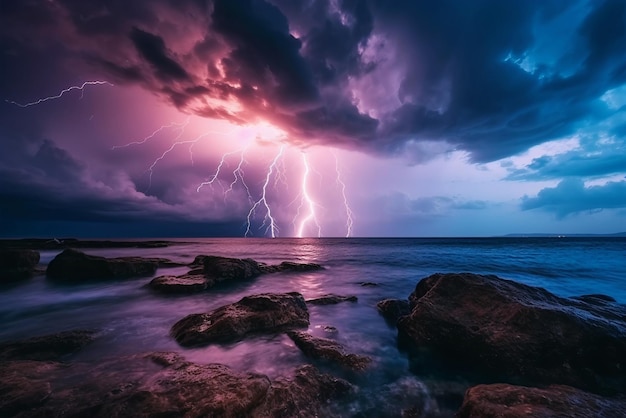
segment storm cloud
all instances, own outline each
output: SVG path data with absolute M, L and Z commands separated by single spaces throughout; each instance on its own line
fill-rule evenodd
M 30 47 L 20 34 L 45 33 L 38 43 L 60 46 L 67 59 L 78 59 L 115 83 L 138 83 L 187 112 L 216 117 L 228 117 L 241 124 L 266 119 L 288 131 L 293 142 L 301 145 L 326 144 L 386 155 L 401 155 L 414 141 L 439 141 L 449 145 L 449 149 L 466 150 L 474 162 L 488 162 L 519 153 L 537 144 L 574 133 L 584 124 L 598 123 L 609 116 L 597 102 L 604 93 L 626 82 L 623 47 L 626 43 L 626 4 L 619 0 L 591 2 L 481 0 L 472 2 L 444 1 L 289 1 L 243 0 L 126 2 L 66 1 L 51 4 L 47 2 L 12 2 L 3 10 L 3 41 L 18 50 Z M 563 39 L 551 41 L 545 37 L 557 33 Z

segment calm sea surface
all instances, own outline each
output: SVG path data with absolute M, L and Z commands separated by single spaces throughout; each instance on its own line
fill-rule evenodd
M 189 360 L 205 363 L 220 362 L 242 371 L 254 371 L 277 377 L 308 361 L 285 335 L 261 337 L 230 344 L 183 350 L 169 335 L 170 326 L 189 313 L 206 312 L 247 295 L 266 292 L 300 292 L 308 299 L 328 293 L 359 296 L 358 302 L 326 306 L 310 306 L 311 325 L 309 331 L 315 335 L 335 338 L 350 352 L 368 355 L 374 359 L 374 368 L 362 375 L 344 375 L 361 388 L 359 398 L 338 408 L 346 415 L 369 416 L 394 415 L 419 397 L 428 403 L 427 408 L 444 416 L 453 412 L 435 394 L 442 385 L 430 373 L 410 372 L 406 355 L 398 350 L 395 330 L 380 317 L 374 306 L 383 298 L 406 298 L 421 278 L 436 272 L 468 272 L 491 274 L 547 289 L 563 297 L 602 292 L 626 304 L 626 238 L 503 238 L 451 239 L 223 239 L 179 240 L 169 247 L 152 249 L 83 249 L 86 253 L 107 256 L 128 256 L 165 257 L 175 261 L 190 262 L 196 255 L 203 254 L 250 258 L 270 264 L 288 261 L 321 263 L 326 269 L 318 272 L 265 275 L 255 280 L 195 295 L 167 296 L 156 294 L 145 286 L 152 278 L 142 278 L 111 282 L 94 282 L 81 285 L 62 285 L 50 283 L 42 275 L 16 285 L 0 287 L 0 342 L 71 329 L 98 329 L 102 332 L 96 341 L 75 356 L 74 361 L 95 361 L 102 358 L 151 351 L 175 351 L 183 353 Z M 188 267 L 159 269 L 157 275 L 184 274 Z M 47 264 L 58 252 L 42 251 L 42 263 Z M 339 332 L 332 335 L 324 334 L 325 325 L 335 326 Z M 375 282 L 378 286 L 360 286 L 364 282 Z M 334 370 L 323 364 L 318 364 L 323 370 Z

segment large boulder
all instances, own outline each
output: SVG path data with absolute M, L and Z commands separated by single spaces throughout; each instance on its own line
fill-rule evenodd
M 343 346 L 337 342 L 330 339 L 315 337 L 305 332 L 297 331 L 290 331 L 286 333 L 294 342 L 297 347 L 307 356 L 313 358 L 327 360 L 352 370 L 365 370 L 371 363 L 372 359 L 366 356 L 346 353 Z
M 411 312 L 408 300 L 392 299 L 385 299 L 378 302 L 376 306 L 380 314 L 388 321 L 395 324 L 400 317 L 407 315 Z
M 49 278 L 60 281 L 70 281 L 107 279 L 149 276 L 155 273 L 159 264 L 159 259 L 148 259 L 137 257 L 108 258 L 86 254 L 80 251 L 73 249 L 66 249 L 55 257 L 49 264 L 46 273 Z
M 559 297 L 541 288 L 533 287 L 492 276 L 463 273 L 459 274 L 435 274 L 420 281 L 409 298 L 412 309 L 410 315 L 400 317 L 397 325 L 401 335 L 416 345 L 444 357 L 446 361 L 492 374 L 509 381 L 523 381 L 531 383 L 559 383 L 599 392 L 623 392 L 626 388 L 626 312 L 624 306 L 613 303 L 591 304 L 581 300 Z
M 262 294 L 244 297 L 238 302 L 220 307 L 211 312 L 198 314 L 191 314 L 177 322 L 171 329 L 171 333 L 178 343 L 184 346 L 190 346 L 206 344 L 217 342 L 230 342 L 239 340 L 249 334 L 268 333 L 309 326 L 309 314 L 303 296 L 299 293 L 293 292 L 284 294 Z
M 204 267 L 204 271 L 207 278 L 216 283 L 233 280 L 244 280 L 256 278 L 263 273 L 258 262 L 251 259 L 241 259 L 216 256 L 205 256 L 201 258 Z
M 522 418 L 531 417 L 540 418 L 557 417 L 580 418 L 600 417 L 607 418 L 620 418 L 626 416 L 626 400 L 611 399 L 591 394 L 568 386 L 554 385 L 543 388 L 536 388 L 503 384 L 492 384 L 490 385 L 478 385 L 467 390 L 462 406 L 457 415 L 458 418 Z
M 37 251 L 26 249 L 20 249 L 0 248 L 0 283 L 4 281 L 11 281 L 29 277 L 34 271 L 40 259 L 40 253 Z
M 40 336 L 18 341 L 0 344 L 0 360 L 38 360 L 43 361 L 54 360 L 58 360 L 79 350 L 92 342 L 95 338 L 96 331 L 91 330 L 71 330 L 49 335 Z

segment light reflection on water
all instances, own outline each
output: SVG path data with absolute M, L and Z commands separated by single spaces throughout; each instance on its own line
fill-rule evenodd
M 153 293 L 146 285 L 152 277 L 119 281 L 64 285 L 49 282 L 43 277 L 36 277 L 17 285 L 0 287 L 0 341 L 81 328 L 100 329 L 100 337 L 76 356 L 76 361 L 98 361 L 103 358 L 152 351 L 178 351 L 190 360 L 203 363 L 219 362 L 242 371 L 254 371 L 274 377 L 308 361 L 285 334 L 261 336 L 230 344 L 183 349 L 169 336 L 170 327 L 187 314 L 210 311 L 224 304 L 234 302 L 247 295 L 268 292 L 300 292 L 307 299 L 329 293 L 358 296 L 358 302 L 326 306 L 310 306 L 310 332 L 316 335 L 335 339 L 346 347 L 347 351 L 372 356 L 375 365 L 362 376 L 347 376 L 360 385 L 364 396 L 385 385 L 392 393 L 396 384 L 403 387 L 417 378 L 409 372 L 407 359 L 396 347 L 396 333 L 377 313 L 375 303 L 384 298 L 406 298 L 420 278 L 435 272 L 464 271 L 497 275 L 545 288 L 562 296 L 604 292 L 626 303 L 626 240 L 567 240 L 563 241 L 510 239 L 457 240 L 331 239 L 206 239 L 202 240 L 184 240 L 167 248 L 105 249 L 84 250 L 88 253 L 110 257 L 127 256 L 162 257 L 181 262 L 191 262 L 196 255 L 207 254 L 253 259 L 270 264 L 290 261 L 322 264 L 326 269 L 315 272 L 273 274 L 199 294 L 167 296 Z M 157 275 L 186 273 L 187 267 L 159 269 Z M 41 259 L 44 265 L 56 255 L 56 251 L 43 251 Z M 326 334 L 322 328 L 327 325 L 337 327 L 337 334 Z M 318 363 L 325 370 L 340 374 L 338 368 Z M 362 287 L 361 282 L 376 282 L 376 287 Z

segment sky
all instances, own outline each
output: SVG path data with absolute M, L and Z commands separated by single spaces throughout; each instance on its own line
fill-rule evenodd
M 626 231 L 626 0 L 149 0 L 3 0 L 0 4 L 0 237 L 313 237 L 490 236 L 514 233 L 610 233 Z

